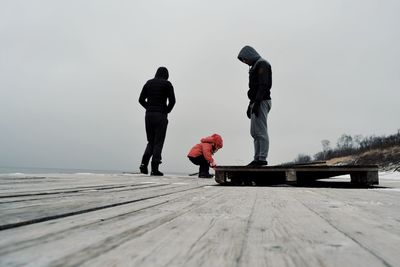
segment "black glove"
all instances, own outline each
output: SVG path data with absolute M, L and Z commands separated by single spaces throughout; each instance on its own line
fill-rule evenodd
M 249 104 L 247 110 L 247 112 L 246 113 L 248 118 L 250 119 L 251 117 L 251 104 Z
M 256 117 L 258 117 L 260 104 L 259 102 L 255 102 L 253 105 L 252 112 Z

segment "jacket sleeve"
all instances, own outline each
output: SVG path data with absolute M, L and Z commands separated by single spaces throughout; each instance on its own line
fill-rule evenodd
M 174 89 L 171 83 L 169 83 L 168 100 L 167 111 L 169 114 L 172 110 L 176 102 L 174 91 Z
M 212 156 L 212 145 L 209 143 L 201 143 L 202 147 L 203 155 L 206 160 L 210 163 L 214 161 L 213 157 Z
M 270 89 L 272 86 L 272 74 L 271 67 L 268 63 L 264 62 L 261 62 L 257 70 L 257 92 L 255 102 L 259 102 L 263 100 L 266 93 L 266 88 Z
M 174 88 L 171 83 L 169 83 L 168 98 L 167 112 L 170 113 L 174 107 L 176 102 L 174 90 Z
M 139 98 L 139 102 L 146 110 L 147 108 L 147 83 L 146 83 L 143 88 L 140 94 Z

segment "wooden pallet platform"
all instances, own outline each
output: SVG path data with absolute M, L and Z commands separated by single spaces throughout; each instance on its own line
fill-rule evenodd
M 274 183 L 288 183 L 293 184 L 302 183 L 349 174 L 351 178 L 351 183 L 368 186 L 379 184 L 378 167 L 377 165 L 352 165 L 338 166 L 316 165 L 292 165 L 288 166 L 220 166 L 215 169 L 215 181 L 222 185 L 262 185 Z

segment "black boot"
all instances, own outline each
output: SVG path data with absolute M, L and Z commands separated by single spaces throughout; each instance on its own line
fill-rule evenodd
M 160 163 L 158 162 L 151 162 L 152 172 L 151 170 L 151 175 L 154 176 L 163 176 L 164 174 L 158 170 L 159 166 Z
M 142 163 L 139 168 L 140 169 L 140 173 L 144 174 L 148 174 L 148 170 L 147 165 L 146 165 Z
M 141 164 L 139 168 L 140 169 L 140 173 L 144 174 L 148 174 L 148 166 L 150 159 L 151 158 L 145 155 L 143 155 Z

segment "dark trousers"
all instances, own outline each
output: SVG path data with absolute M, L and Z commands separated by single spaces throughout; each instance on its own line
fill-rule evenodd
M 162 159 L 161 155 L 166 135 L 167 127 L 168 123 L 167 114 L 159 112 L 146 112 L 145 121 L 146 134 L 148 142 L 142 159 L 142 163 L 147 165 L 152 157 L 152 162 L 161 163 L 161 159 Z
M 209 165 L 208 161 L 203 157 L 205 156 L 192 157 L 188 156 L 189 159 L 193 164 L 201 166 L 199 168 L 199 174 L 209 174 Z

